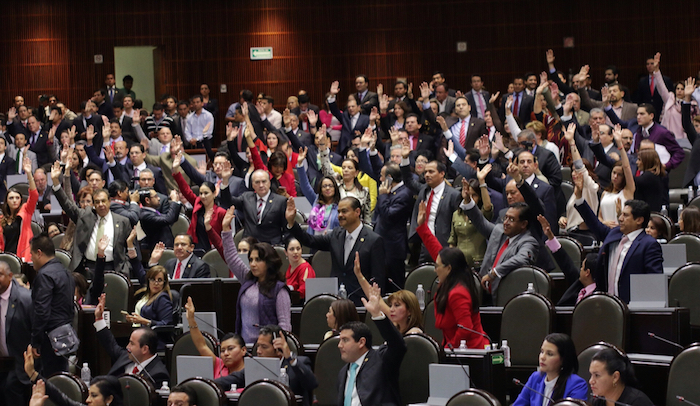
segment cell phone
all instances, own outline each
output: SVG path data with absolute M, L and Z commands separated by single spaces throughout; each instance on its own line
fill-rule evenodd
M 282 186 L 280 186 L 279 188 L 278 186 L 277 193 L 281 195 L 282 195 L 286 193 L 287 192 L 286 187 Z
M 120 313 L 124 315 L 130 315 L 127 311 L 121 310 Z
M 385 178 L 386 182 L 390 185 L 393 184 L 393 177 L 391 175 L 387 175 Z

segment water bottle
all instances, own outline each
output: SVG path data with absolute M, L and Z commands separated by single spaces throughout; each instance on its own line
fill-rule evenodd
M 681 214 L 684 208 L 685 207 L 681 204 L 679 204 L 677 211 L 677 220 L 679 221 L 681 218 Z
M 347 299 L 348 294 L 344 284 L 341 283 L 338 291 L 338 295 L 343 299 Z
M 532 283 L 528 283 L 527 289 L 527 293 L 536 293 L 535 289 L 534 288 L 534 284 Z
M 232 393 L 237 391 L 237 384 L 231 384 L 230 391 L 231 393 L 232 391 Z
M 421 311 L 425 310 L 425 291 L 422 284 L 418 284 L 417 290 L 416 291 L 416 295 L 419 305 Z
M 162 385 L 159 391 L 163 393 L 169 393 L 170 391 L 170 389 L 167 381 L 163 381 Z
M 280 369 L 279 382 L 287 386 L 289 386 L 289 376 L 287 375 L 286 368 L 282 368 Z
M 89 367 L 87 362 L 84 362 L 82 367 L 81 370 L 81 380 L 85 382 L 88 386 L 90 385 L 91 377 L 91 371 Z
M 694 199 L 695 195 L 693 186 L 689 186 L 688 189 L 688 195 L 687 202 L 688 204 Z
M 510 348 L 508 345 L 508 341 L 506 340 L 502 340 L 501 349 L 503 350 L 504 356 L 504 364 L 507 368 L 511 366 L 511 353 Z
M 460 340 L 460 343 L 459 350 L 467 350 L 466 340 Z
M 661 215 L 662 213 L 663 215 L 668 217 L 668 210 L 666 205 L 662 205 L 661 211 Z

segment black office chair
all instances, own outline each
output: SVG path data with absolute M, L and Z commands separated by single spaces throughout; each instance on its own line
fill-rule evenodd
M 122 388 L 124 402 L 124 406 L 139 406 L 152 404 L 156 399 L 156 393 L 152 384 L 147 380 L 140 376 L 132 374 L 123 374 L 118 378 Z
M 445 406 L 500 406 L 500 402 L 491 394 L 485 390 L 475 389 L 467 389 L 469 390 L 462 391 L 451 397 Z
M 685 404 L 676 398 L 677 395 L 683 397 L 689 401 L 697 403 L 700 402 L 700 385 L 698 385 L 697 374 L 700 367 L 700 344 L 695 343 L 684 350 L 679 354 L 675 356 L 671 364 L 669 372 L 667 389 L 666 406 L 684 406 Z
M 238 406 L 297 406 L 296 399 L 290 388 L 277 381 L 264 379 L 254 382 L 247 386 L 241 394 L 238 401 Z

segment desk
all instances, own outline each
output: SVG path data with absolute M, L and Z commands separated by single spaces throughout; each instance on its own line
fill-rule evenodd
M 627 340 L 625 347 L 626 352 L 634 353 L 668 355 L 673 356 L 679 353 L 680 349 L 649 337 L 647 332 L 652 332 L 662 337 L 687 347 L 691 342 L 689 308 L 663 308 L 649 309 L 635 309 L 629 311 L 630 316 L 628 325 Z M 482 324 L 485 332 L 496 342 L 500 342 L 500 327 L 503 307 L 482 307 L 480 311 Z M 572 322 L 573 307 L 556 307 L 556 313 L 554 327 L 554 332 L 570 334 Z M 584 349 L 576 349 L 580 352 Z
M 506 379 L 506 370 L 503 361 L 504 357 L 503 350 L 469 350 L 463 351 L 457 350 L 454 354 L 446 352 L 444 363 L 451 364 L 463 364 L 469 366 L 470 377 L 475 387 L 481 389 L 488 391 L 500 401 L 502 405 L 507 405 L 506 401 L 507 385 L 505 385 Z
M 634 367 L 636 376 L 639 382 L 638 387 L 642 389 L 645 393 L 655 405 L 660 405 L 665 404 L 666 400 L 667 388 L 671 361 L 673 357 L 669 356 L 632 353 L 629 353 L 628 356 Z
M 112 364 L 109 356 L 99 342 L 93 325 L 94 321 L 94 308 L 82 309 L 80 316 L 82 328 L 78 332 L 81 341 L 79 354 L 81 357 L 80 363 L 84 362 L 88 362 L 90 368 L 93 376 L 104 375 L 108 374 Z M 131 323 L 123 323 L 111 322 L 110 329 L 116 340 L 117 339 L 129 337 L 133 329 Z
M 232 394 L 226 393 L 226 399 L 223 404 L 231 406 L 238 404 L 238 400 L 240 396 L 240 393 L 236 393 Z M 159 390 L 157 391 L 158 399 L 158 406 L 166 406 L 169 392 L 162 392 Z M 295 394 L 295 400 L 297 405 L 303 404 L 303 397 Z

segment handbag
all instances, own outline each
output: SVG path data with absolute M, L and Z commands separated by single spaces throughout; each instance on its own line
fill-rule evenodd
M 79 347 L 80 341 L 76 333 L 71 324 L 66 324 L 58 327 L 49 332 L 48 335 L 52 347 L 56 355 L 61 356 L 67 356 L 76 352 Z

